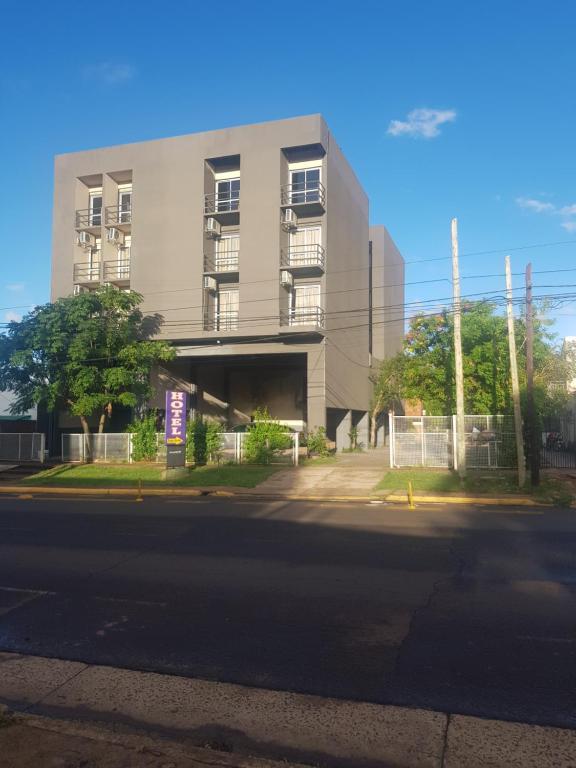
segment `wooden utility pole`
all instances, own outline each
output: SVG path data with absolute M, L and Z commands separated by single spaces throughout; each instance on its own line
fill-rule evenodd
M 531 263 L 526 266 L 526 362 L 527 388 L 527 425 L 531 480 L 533 486 L 539 485 L 539 465 L 540 461 L 539 450 L 539 437 L 537 428 L 534 395 L 533 339 L 533 312 L 532 289 L 532 267 Z
M 465 478 L 466 472 L 465 431 L 464 404 L 464 390 L 461 331 L 461 302 L 459 268 L 458 237 L 458 226 L 457 219 L 453 218 L 451 224 L 452 250 L 453 298 L 454 322 L 455 379 L 456 383 L 456 448 L 457 469 L 461 478 Z
M 513 309 L 512 299 L 513 299 L 511 270 L 510 257 L 506 255 L 505 260 L 507 308 L 508 333 L 511 379 L 514 414 L 515 431 L 517 452 L 518 474 L 518 484 L 520 488 L 524 488 L 526 476 L 525 456 L 523 442 L 522 417 L 521 411 L 516 346 Z

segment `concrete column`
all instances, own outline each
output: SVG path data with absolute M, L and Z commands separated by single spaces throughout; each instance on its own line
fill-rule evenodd
M 348 410 L 343 412 L 342 417 L 336 428 L 336 447 L 337 451 L 341 451 L 346 448 L 350 448 L 350 441 L 349 434 L 352 424 L 352 411 Z
M 326 407 L 324 346 L 319 344 L 318 348 L 307 352 L 307 428 L 310 430 L 320 427 L 326 427 Z
M 368 412 L 357 412 L 357 418 L 356 425 L 358 433 L 358 444 L 366 451 L 369 447 L 369 417 Z

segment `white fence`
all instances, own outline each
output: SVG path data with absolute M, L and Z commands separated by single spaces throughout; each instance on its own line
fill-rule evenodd
M 32 462 L 44 462 L 45 450 L 45 435 L 41 433 L 0 433 L 0 461 Z
M 411 417 L 390 415 L 390 467 L 426 467 L 449 468 L 456 466 L 456 442 L 457 436 L 455 416 L 433 416 Z M 516 445 L 513 416 L 496 415 L 465 415 L 465 428 L 466 466 L 471 469 L 488 469 L 511 468 L 516 467 Z
M 62 434 L 62 461 L 68 463 L 100 462 L 113 463 L 132 463 L 132 433 L 108 433 L 87 435 L 83 434 Z M 245 463 L 245 456 L 244 445 L 247 433 L 222 433 L 220 449 L 217 456 L 219 463 Z M 299 450 L 299 433 L 290 433 L 291 444 L 286 450 L 278 452 L 272 459 L 272 463 L 289 464 L 298 464 Z M 155 461 L 164 463 L 166 459 L 166 447 L 164 441 L 164 434 L 157 434 L 157 449 Z

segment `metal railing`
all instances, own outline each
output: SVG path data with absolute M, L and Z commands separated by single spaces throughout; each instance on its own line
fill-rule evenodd
M 281 185 L 281 205 L 291 205 L 318 204 L 324 207 L 326 198 L 325 187 L 319 180 L 310 180 L 308 181 L 296 182 L 289 184 Z
M 325 328 L 325 311 L 320 307 L 308 307 L 306 308 L 295 308 L 281 313 L 280 322 L 281 326 L 297 326 L 312 325 L 321 328 Z
M 227 252 L 207 254 L 204 255 L 204 272 L 212 272 L 216 273 L 225 272 L 234 272 L 239 270 L 239 251 L 225 251 Z
M 130 280 L 130 260 L 115 260 L 104 262 L 103 278 L 105 282 L 122 282 Z
M 293 246 L 281 251 L 281 266 L 290 268 L 305 267 L 316 267 L 323 270 L 325 266 L 325 249 L 320 244 L 311 244 L 307 245 Z
M 85 262 L 81 263 L 75 263 L 73 266 L 73 282 L 78 284 L 85 283 L 92 283 L 99 282 L 101 278 L 101 262 Z
M 75 229 L 82 229 L 96 227 L 100 227 L 102 224 L 102 208 L 96 208 L 92 209 L 89 208 L 85 209 L 80 209 L 76 210 L 75 221 Z
M 236 330 L 239 326 L 239 311 L 222 311 L 206 317 L 204 321 L 204 330 L 211 331 L 219 331 Z
M 209 193 L 204 195 L 204 212 L 207 214 L 234 212 L 239 212 L 239 192 L 234 194 L 220 192 L 218 193 Z
M 116 205 L 114 206 L 106 206 L 105 211 L 105 222 L 107 226 L 112 226 L 120 224 L 131 224 L 132 218 L 132 208 L 121 205 Z
M 45 452 L 45 435 L 41 433 L 0 433 L 0 460 L 9 462 L 13 461 L 20 462 L 44 462 Z

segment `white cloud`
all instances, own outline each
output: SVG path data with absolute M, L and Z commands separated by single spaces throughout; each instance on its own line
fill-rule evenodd
M 389 125 L 387 131 L 388 135 L 397 136 L 406 135 L 417 138 L 424 138 L 428 139 L 436 137 L 440 134 L 439 126 L 455 121 L 457 114 L 455 109 L 441 110 L 426 108 L 417 108 L 408 113 L 406 120 L 392 120 Z
M 555 206 L 551 203 L 529 198 L 520 197 L 515 200 L 518 206 L 524 209 L 530 210 L 536 213 L 553 212 L 555 211 Z
M 576 232 L 576 221 L 572 218 L 576 216 L 576 204 L 566 205 L 559 207 L 549 202 L 531 198 L 520 197 L 515 199 L 517 204 L 520 208 L 539 214 L 543 213 L 558 216 L 562 219 L 560 224 L 567 232 Z
M 4 316 L 5 322 L 18 322 L 22 319 L 22 315 L 18 313 L 11 311 L 7 311 Z
M 25 288 L 25 284 L 23 283 L 14 283 L 6 285 L 6 290 L 10 292 L 17 293 L 18 293 L 22 292 Z
M 136 74 L 136 70 L 134 66 L 130 64 L 124 64 L 108 62 L 103 62 L 98 64 L 87 67 L 84 71 L 84 75 L 89 78 L 108 85 L 115 85 L 127 82 L 133 79 Z

